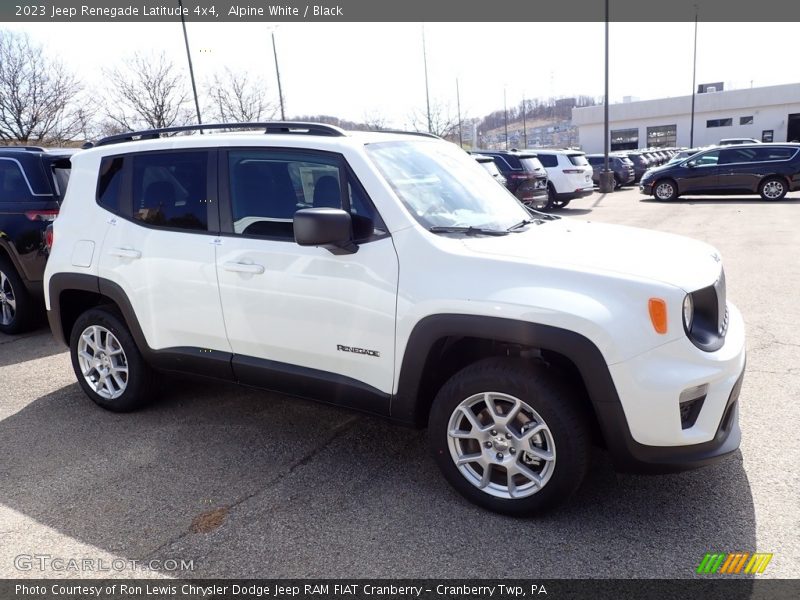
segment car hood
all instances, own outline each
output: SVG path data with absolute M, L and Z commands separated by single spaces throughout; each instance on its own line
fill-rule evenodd
M 555 267 L 579 268 L 653 280 L 682 288 L 687 293 L 713 284 L 720 275 L 721 259 L 716 249 L 705 243 L 679 235 L 618 225 L 604 224 L 568 219 L 529 226 L 526 231 L 505 236 L 464 238 L 464 244 L 468 250 L 479 254 L 512 257 Z

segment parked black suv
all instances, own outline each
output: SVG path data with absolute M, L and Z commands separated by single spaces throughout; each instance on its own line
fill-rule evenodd
M 56 217 L 69 177 L 70 157 L 74 150 L 65 149 L 51 150 L 27 146 L 23 147 L 0 147 L 0 332 L 10 334 L 21 333 L 36 323 L 36 317 L 42 306 L 42 281 L 47 255 L 46 228 Z
M 634 182 L 638 182 L 644 174 L 650 167 L 649 161 L 639 152 L 620 152 L 620 156 L 627 157 L 633 164 L 635 179 L 634 177 Z
M 609 169 L 614 172 L 615 188 L 619 188 L 625 185 L 633 183 L 635 179 L 635 172 L 633 163 L 626 157 L 622 157 L 614 155 L 609 155 Z M 599 180 L 600 174 L 604 166 L 604 154 L 589 154 L 585 156 L 594 171 L 593 178 L 595 185 L 599 185 Z
M 763 200 L 780 200 L 790 191 L 800 190 L 800 144 L 769 144 L 759 143 L 710 149 L 698 153 L 684 160 L 651 170 L 643 178 L 640 184 L 640 191 L 662 201 L 672 200 L 683 194 L 703 195 L 712 194 L 760 194 Z
M 536 156 L 535 152 L 512 150 L 506 151 L 478 150 L 477 153 L 492 157 L 502 175 L 506 180 L 506 187 L 524 204 L 530 208 L 539 210 L 548 207 L 548 191 L 547 187 L 548 179 L 546 171 Z
M 479 164 L 499 183 L 505 187 L 507 183 L 506 179 L 499 170 L 495 162 L 493 157 L 480 154 L 473 154 L 472 155 Z

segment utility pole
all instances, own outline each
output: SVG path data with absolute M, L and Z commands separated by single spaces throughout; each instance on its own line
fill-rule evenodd
M 456 84 L 457 106 L 458 122 L 459 140 L 459 144 L 462 149 L 463 147 L 462 121 L 461 115 L 460 104 L 460 99 L 459 82 L 457 77 L 456 79 Z
M 507 101 L 506 96 L 506 89 L 504 86 L 504 117 L 505 139 L 505 149 L 508 150 L 509 148 L 508 123 Z
M 695 115 L 696 85 L 696 72 L 697 50 L 697 40 L 698 18 L 698 7 L 696 3 L 695 6 L 694 42 L 693 70 L 692 89 L 691 115 L 690 130 L 690 142 L 689 147 L 694 148 L 694 133 Z
M 522 106 L 523 133 L 524 147 L 522 148 L 527 149 L 528 147 L 527 135 L 526 122 L 526 115 L 527 109 L 525 95 L 523 91 Z
M 274 30 L 271 33 L 276 73 L 278 89 L 279 93 L 279 99 L 281 114 L 281 120 L 284 121 L 286 120 L 285 116 L 284 101 L 282 90 L 277 54 L 275 41 Z
M 193 69 L 193 65 L 189 46 L 188 37 L 182 5 L 182 0 L 178 0 L 180 10 L 182 26 L 186 50 L 192 88 L 196 110 L 198 124 L 201 125 L 202 123 L 200 108 Z
M 609 170 L 609 140 L 610 136 L 609 129 L 609 0 L 605 0 L 605 85 L 604 108 L 604 167 L 599 179 L 599 191 L 602 193 L 608 193 L 613 191 L 614 187 L 614 173 Z
M 426 44 L 424 24 L 423 23 L 422 28 L 423 59 L 424 65 L 425 85 L 428 132 L 433 134 L 432 125 L 430 103 L 429 91 L 428 74 L 427 61 Z

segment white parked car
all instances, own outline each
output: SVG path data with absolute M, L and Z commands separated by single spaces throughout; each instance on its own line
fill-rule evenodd
M 271 123 L 260 132 L 159 137 L 188 127 L 115 135 L 72 157 L 72 178 L 54 228 L 54 241 L 45 274 L 46 307 L 54 336 L 69 346 L 73 369 L 81 387 L 95 403 L 111 411 L 132 411 L 155 399 L 158 378 L 170 372 L 197 374 L 337 404 L 428 429 L 431 453 L 449 482 L 469 500 L 500 513 L 530 514 L 562 502 L 582 484 L 595 440 L 607 448 L 619 470 L 673 471 L 711 463 L 735 451 L 740 441 L 737 401 L 746 360 L 743 317 L 728 299 L 719 253 L 705 243 L 665 233 L 573 220 L 532 212 L 488 176 L 470 155 L 440 139 L 394 133 L 347 132 L 321 124 Z
M 547 171 L 549 208 L 563 208 L 573 199 L 587 196 L 593 194 L 593 169 L 587 160 L 584 152 L 568 150 L 534 149 L 538 159 Z

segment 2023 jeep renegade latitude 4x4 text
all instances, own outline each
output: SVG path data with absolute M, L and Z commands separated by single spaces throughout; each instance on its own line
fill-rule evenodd
M 84 391 L 102 408 L 128 412 L 154 399 L 157 377 L 170 372 L 187 372 L 334 403 L 428 429 L 432 453 L 448 481 L 470 501 L 507 514 L 530 514 L 565 500 L 582 483 L 593 441 L 607 448 L 619 470 L 674 471 L 710 463 L 736 450 L 740 440 L 737 403 L 745 361 L 744 325 L 739 311 L 728 301 L 720 255 L 705 243 L 664 233 L 575 221 L 528 211 L 464 152 L 443 140 L 395 133 L 349 133 L 321 124 L 274 123 L 257 132 L 161 137 L 157 131 L 115 136 L 75 155 L 70 186 L 54 228 L 54 244 L 46 272 L 46 304 L 54 336 L 69 345 L 75 374 Z

